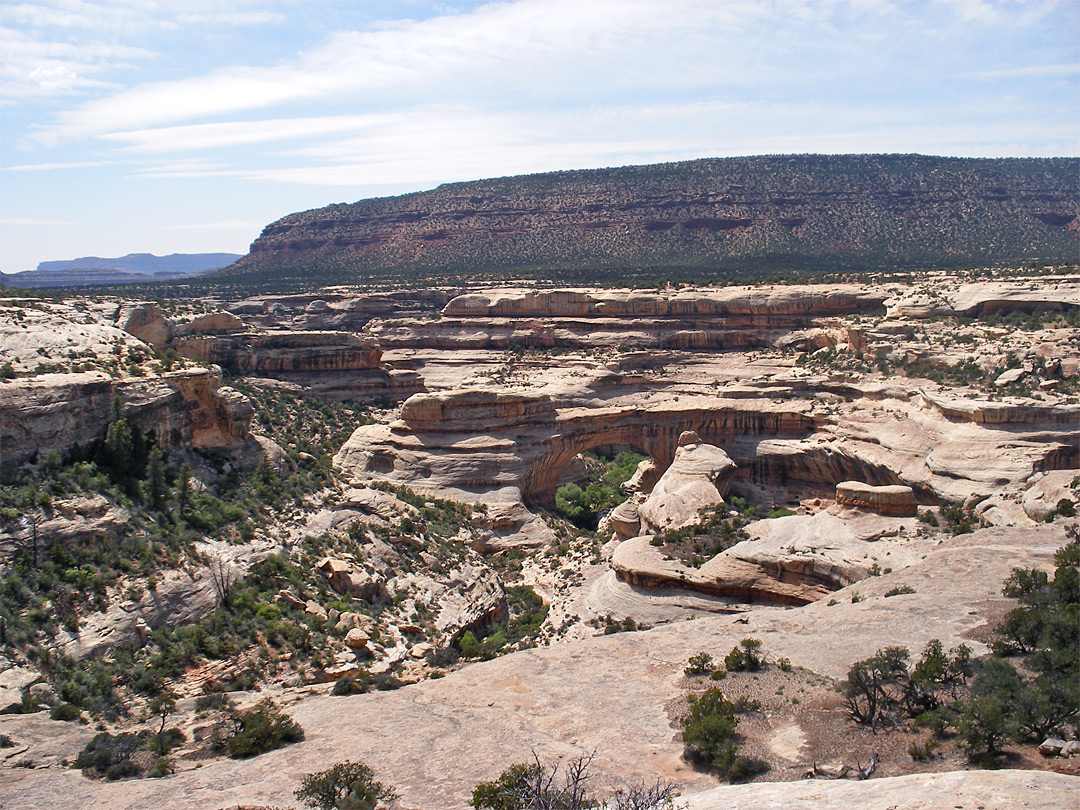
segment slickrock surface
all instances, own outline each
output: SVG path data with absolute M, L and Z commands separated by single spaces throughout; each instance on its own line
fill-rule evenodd
M 722 654 L 747 635 L 761 639 L 766 653 L 828 678 L 842 678 L 850 663 L 894 643 L 919 651 L 932 638 L 940 638 L 946 648 L 965 642 L 978 654 L 986 648 L 972 637 L 1001 608 L 1000 581 L 1016 566 L 1048 565 L 1054 550 L 1065 542 L 1063 523 L 1029 529 L 989 529 L 951 539 L 914 566 L 837 591 L 834 606 L 820 602 L 794 609 L 761 608 L 737 617 L 718 616 L 666 625 L 645 632 L 623 633 L 519 652 L 392 692 L 346 697 L 313 696 L 285 706 L 308 732 L 304 742 L 245 761 L 220 760 L 162 779 L 114 783 L 90 782 L 74 771 L 6 769 L 0 785 L 0 801 L 31 810 L 70 808 L 121 810 L 159 806 L 178 810 L 233 807 L 237 804 L 289 805 L 300 776 L 345 759 L 361 759 L 373 765 L 379 778 L 396 784 L 402 797 L 400 808 L 465 808 L 473 786 L 536 752 L 545 758 L 598 751 L 595 770 L 600 783 L 660 775 L 678 782 L 687 795 L 709 789 L 714 783 L 680 761 L 681 747 L 667 709 L 684 692 L 682 669 L 688 657 L 702 649 Z M 831 797 L 893 790 L 876 778 L 864 784 L 802 783 L 776 787 L 761 783 L 736 789 L 733 795 L 750 803 L 755 788 L 817 808 L 835 807 Z M 1076 793 L 1071 778 L 1017 773 L 986 782 L 1011 792 L 1027 780 L 1040 785 L 1041 806 L 1064 806 Z M 936 798 L 955 795 L 943 789 L 927 791 L 934 803 L 917 806 L 919 781 L 955 778 L 923 775 L 907 778 L 911 790 L 902 806 L 946 807 Z M 27 723 L 42 722 L 34 717 L 0 716 L 0 730 L 18 739 Z M 786 776 L 811 765 L 816 752 L 804 749 Z M 916 587 L 917 594 L 883 598 L 885 592 L 901 583 Z M 899 761 L 879 764 L 878 776 L 895 775 Z M 716 806 L 720 793 L 700 798 L 699 808 Z M 956 782 L 980 785 L 981 773 Z M 44 760 L 44 747 L 26 753 Z M 850 601 L 856 589 L 862 601 Z
M 720 787 L 689 797 L 687 810 L 823 810 L 827 808 L 857 807 L 863 810 L 952 810 L 956 808 L 997 808 L 1014 810 L 1068 810 L 1080 802 L 1080 781 L 1075 777 L 1052 773 L 1017 771 L 963 771 L 937 774 L 921 774 L 858 782 L 840 781 L 824 782 L 816 780 L 778 785 L 753 785 Z

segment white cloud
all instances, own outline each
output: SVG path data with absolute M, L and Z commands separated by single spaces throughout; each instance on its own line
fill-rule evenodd
M 116 87 L 92 80 L 88 75 L 130 66 L 131 61 L 145 61 L 157 55 L 145 46 L 148 35 L 158 32 L 230 26 L 243 27 L 279 24 L 286 20 L 282 13 L 261 8 L 257 0 L 187 0 L 183 3 L 143 2 L 138 0 L 44 0 L 42 2 L 0 4 L 0 98 L 12 100 L 69 94 L 90 89 Z M 278 5 L 288 5 L 288 0 L 278 0 Z
M 99 167 L 115 164 L 115 161 L 105 161 L 89 161 L 58 163 L 24 164 L 0 168 L 0 171 L 15 172 L 21 172 L 44 171 Z
M 1021 66 L 978 71 L 962 74 L 966 78 L 988 79 L 1005 78 L 1036 78 L 1062 76 L 1073 76 L 1080 75 L 1080 63 L 1064 64 Z
M 103 135 L 104 139 L 126 144 L 125 151 L 145 153 L 178 152 L 248 145 L 315 136 L 324 136 L 341 132 L 361 130 L 392 117 L 385 115 L 361 116 L 323 116 L 307 118 L 288 118 L 203 124 L 114 132 Z
M 63 221 L 42 219 L 24 218 L 5 218 L 0 220 L 0 224 L 11 226 L 69 226 L 76 223 Z
M 254 228 L 259 229 L 265 226 L 266 222 L 260 222 L 238 221 L 235 220 L 231 221 L 222 221 L 193 224 L 165 226 L 165 230 L 250 230 Z
M 318 47 L 278 66 L 221 68 L 205 75 L 179 81 L 147 83 L 60 113 L 37 137 L 48 145 L 68 139 L 258 110 L 297 102 L 356 103 L 372 106 L 391 105 L 399 98 L 433 102 L 450 94 L 484 99 L 511 98 L 516 94 L 556 100 L 567 96 L 594 97 L 605 92 L 627 94 L 674 83 L 689 87 L 715 83 L 717 68 L 732 81 L 744 59 L 750 59 L 757 42 L 740 44 L 738 32 L 776 12 L 772 4 L 738 0 L 720 4 L 707 0 L 685 0 L 664 6 L 645 0 L 524 0 L 481 7 L 472 13 L 399 23 L 376 31 L 340 32 Z M 786 0 L 778 4 L 785 9 L 795 1 Z M 716 49 L 721 40 L 728 48 Z
M 988 0 L 957 0 L 929 7 L 932 13 L 904 4 L 860 0 L 813 3 L 802 0 L 593 0 L 522 0 L 483 5 L 467 13 L 393 22 L 363 31 L 341 30 L 321 44 L 274 65 L 222 67 L 182 80 L 146 82 L 62 111 L 35 135 L 46 146 L 101 135 L 146 151 L 190 148 L 177 139 L 259 142 L 242 123 L 213 121 L 275 109 L 278 120 L 298 106 L 371 114 L 383 110 L 443 102 L 520 107 L 649 103 L 653 95 L 747 98 L 756 93 L 764 102 L 783 94 L 872 91 L 883 83 L 933 83 L 941 80 L 931 59 L 947 61 L 991 26 L 1021 27 L 1069 6 L 1050 1 L 1022 6 Z M 276 12 L 234 5 L 186 11 L 188 18 L 215 13 L 270 20 Z M 172 126 L 205 126 L 203 130 L 167 131 Z

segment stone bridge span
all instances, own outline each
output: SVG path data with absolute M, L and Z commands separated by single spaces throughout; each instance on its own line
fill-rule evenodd
M 361 479 L 385 480 L 433 493 L 450 490 L 478 494 L 512 490 L 517 501 L 551 504 L 563 470 L 576 455 L 598 446 L 630 446 L 650 455 L 663 470 L 671 463 L 681 433 L 695 431 L 706 442 L 724 448 L 740 468 L 740 475 L 762 481 L 797 479 L 829 485 L 852 478 L 877 485 L 901 482 L 886 464 L 864 459 L 836 445 L 810 441 L 824 426 L 814 412 L 813 399 L 730 399 L 708 395 L 686 396 L 651 405 L 558 408 L 548 396 L 471 390 L 414 395 L 404 405 L 400 420 L 390 424 L 360 427 L 336 456 L 335 462 Z

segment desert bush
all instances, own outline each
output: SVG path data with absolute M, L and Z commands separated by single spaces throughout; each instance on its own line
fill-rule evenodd
M 762 645 L 759 640 L 751 638 L 745 638 L 725 657 L 725 667 L 730 672 L 737 672 L 746 671 L 755 672 L 759 670 L 764 663 L 760 651 Z
M 684 673 L 688 676 L 696 676 L 710 673 L 714 669 L 712 656 L 706 652 L 699 652 L 689 658 L 687 666 L 684 669 Z
M 226 744 L 228 755 L 232 758 L 248 758 L 304 739 L 304 733 L 301 727 L 287 715 L 277 710 L 271 701 L 265 699 L 249 710 L 237 713 L 233 719 L 234 729 Z
M 50 719 L 58 721 L 74 721 L 82 718 L 82 710 L 77 706 L 70 703 L 63 702 L 57 704 L 50 709 L 49 713 Z
M 396 790 L 375 779 L 371 768 L 360 762 L 344 761 L 325 771 L 307 774 L 301 779 L 301 787 L 294 792 L 295 797 L 304 804 L 316 810 L 372 810 L 392 803 L 397 797 Z
M 476 810 L 677 810 L 674 800 L 676 793 L 673 785 L 660 780 L 652 784 L 640 783 L 616 789 L 608 800 L 599 800 L 589 786 L 590 775 L 589 770 L 594 755 L 584 755 L 571 760 L 562 768 L 559 764 L 545 765 L 534 753 L 534 762 L 511 765 L 495 781 L 479 783 L 474 789 L 470 805 Z
M 100 732 L 81 751 L 73 764 L 76 768 L 82 769 L 85 775 L 113 780 L 142 775 L 142 769 L 131 759 L 145 744 L 147 732 L 125 733 L 114 736 L 107 732 Z
M 739 721 L 737 715 L 738 709 L 735 703 L 724 698 L 722 691 L 718 688 L 713 687 L 698 695 L 687 696 L 689 712 L 680 719 L 686 758 L 695 764 L 709 770 L 719 777 L 728 781 L 739 781 L 767 770 L 767 764 L 759 760 L 739 756 L 735 732 Z
M 915 594 L 916 590 L 912 586 L 904 584 L 896 586 L 891 589 L 884 594 L 886 598 L 900 595 Z

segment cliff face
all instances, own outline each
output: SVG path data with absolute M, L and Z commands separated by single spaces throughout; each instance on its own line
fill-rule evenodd
M 571 280 L 647 278 L 680 270 L 700 277 L 734 270 L 760 272 L 788 267 L 815 270 L 908 268 L 1075 258 L 1080 232 L 1080 161 L 1073 159 L 963 159 L 891 155 L 738 158 L 513 177 L 441 186 L 433 191 L 339 205 L 293 214 L 267 226 L 247 254 L 226 275 L 255 274 L 280 281 L 345 281 L 366 277 L 446 277 L 465 270 Z
M 188 369 L 164 374 L 157 378 L 112 380 L 100 373 L 52 374 L 6 382 L 0 402 L 0 479 L 13 479 L 23 463 L 54 451 L 64 453 L 77 443 L 86 448 L 102 438 L 109 424 L 113 398 L 119 396 L 123 415 L 145 432 L 152 432 L 162 448 L 235 449 L 249 439 L 248 429 L 253 415 L 251 403 L 232 388 L 222 387 L 220 372 L 206 369 Z

